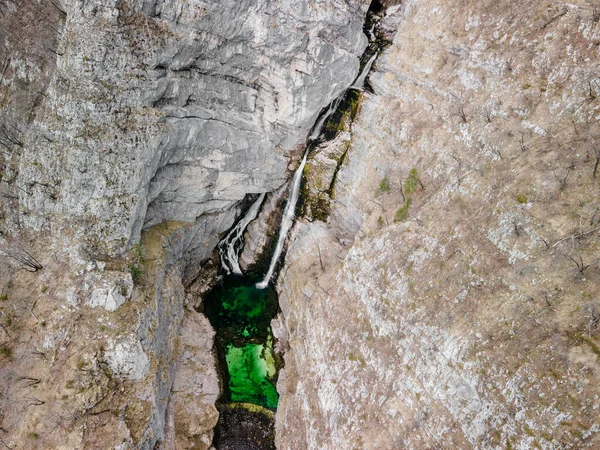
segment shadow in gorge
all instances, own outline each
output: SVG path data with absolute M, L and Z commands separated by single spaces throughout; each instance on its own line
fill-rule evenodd
M 274 412 L 267 410 L 259 410 L 248 404 L 230 404 L 221 406 L 219 420 L 215 430 L 215 435 L 213 441 L 213 445 L 220 450 L 275 450 L 275 445 L 274 426 L 275 416 Z

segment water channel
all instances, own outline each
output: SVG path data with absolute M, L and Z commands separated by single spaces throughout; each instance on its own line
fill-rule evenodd
M 219 245 L 219 253 L 222 267 L 217 284 L 203 297 L 203 309 L 216 332 L 215 347 L 222 379 L 222 394 L 217 405 L 220 415 L 213 443 L 218 450 L 253 450 L 274 449 L 274 415 L 279 398 L 276 388 L 278 370 L 284 361 L 275 352 L 271 324 L 279 310 L 277 295 L 271 284 L 276 278 L 288 233 L 293 225 L 298 208 L 303 170 L 310 152 L 321 142 L 334 138 L 345 114 L 354 108 L 361 92 L 365 87 L 368 73 L 380 49 L 374 33 L 378 10 L 372 7 L 365 23 L 365 34 L 372 37 L 371 42 L 362 58 L 360 73 L 351 86 L 335 100 L 324 108 L 309 135 L 304 155 L 290 182 L 287 199 L 282 216 L 278 238 L 274 244 L 266 272 L 262 274 L 253 272 L 243 273 L 238 262 L 239 253 L 243 247 L 243 234 L 246 227 L 258 214 L 265 194 L 256 195 L 248 199 L 249 208 Z

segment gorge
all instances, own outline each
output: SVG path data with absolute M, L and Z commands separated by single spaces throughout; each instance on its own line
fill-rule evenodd
M 278 396 L 275 385 L 283 354 L 274 352 L 274 338 L 271 328 L 271 322 L 278 312 L 277 294 L 270 289 L 269 285 L 281 258 L 285 243 L 296 216 L 306 162 L 322 132 L 324 126 L 338 130 L 344 117 L 344 109 L 348 104 L 346 90 L 324 109 L 310 133 L 301 161 L 290 180 L 275 246 L 263 280 L 254 284 L 252 274 L 244 275 L 238 262 L 240 251 L 243 246 L 242 236 L 250 222 L 256 219 L 264 199 L 264 193 L 256 199 L 218 246 L 221 265 L 225 274 L 217 278 L 217 286 L 203 296 L 204 311 L 216 332 L 216 350 L 223 389 L 221 396 L 220 419 L 215 430 L 213 444 L 217 448 L 274 448 L 274 423 L 272 413 L 277 408 Z M 374 24 L 370 30 L 373 39 L 363 57 L 365 61 L 359 75 L 349 88 L 362 90 L 367 76 L 378 53 Z M 376 15 L 369 10 L 366 23 L 374 23 Z M 337 122 L 331 118 L 337 114 Z

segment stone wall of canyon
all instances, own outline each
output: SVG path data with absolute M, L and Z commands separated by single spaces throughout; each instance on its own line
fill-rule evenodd
M 332 143 L 322 146 L 309 163 L 306 173 L 311 198 L 323 198 L 338 165 L 327 221 L 300 221 L 296 226 L 279 280 L 280 302 L 289 334 L 289 349 L 278 387 L 282 395 L 277 417 L 278 448 L 463 449 L 597 448 L 599 444 L 600 372 L 599 288 L 600 173 L 596 167 L 600 156 L 599 50 L 600 34 L 598 7 L 591 2 L 530 2 L 449 0 L 407 0 L 388 11 L 385 28 L 393 31 L 393 44 L 376 60 L 376 72 L 369 77 L 375 93 L 363 93 L 358 119 Z

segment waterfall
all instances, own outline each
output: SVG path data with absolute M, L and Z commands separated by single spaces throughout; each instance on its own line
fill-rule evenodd
M 304 167 L 306 163 L 310 147 L 308 147 L 304 154 L 303 158 L 300 165 L 294 174 L 290 185 L 287 203 L 282 218 L 280 231 L 276 247 L 267 273 L 262 281 L 256 284 L 257 288 L 262 289 L 266 288 L 275 270 L 275 268 L 284 246 L 285 240 L 290 229 L 294 222 L 295 207 L 299 197 L 301 180 Z
M 369 42 L 374 42 L 376 41 L 376 37 L 374 33 L 376 23 L 373 23 L 371 27 L 368 32 L 369 38 Z
M 309 136 L 308 140 L 312 141 L 316 140 L 319 136 L 325 122 L 337 109 L 343 97 L 343 93 L 330 104 L 328 109 L 325 114 L 320 117 Z
M 223 269 L 229 274 L 232 273 L 239 275 L 243 274 L 238 261 L 239 257 L 239 253 L 242 247 L 243 233 L 250 222 L 255 219 L 258 213 L 266 193 L 261 193 L 257 200 L 254 202 L 246 214 L 219 244 L 219 253 Z
M 354 89 L 361 90 L 363 89 L 366 78 L 370 70 L 372 65 L 378 54 L 376 51 L 371 57 L 365 65 L 361 73 L 350 87 L 350 89 Z
M 274 253 L 272 257 L 268 271 L 263 280 L 255 285 L 258 289 L 262 289 L 266 288 L 275 270 L 278 261 L 284 246 L 287 235 L 294 222 L 294 216 L 296 205 L 300 192 L 300 186 L 304 167 L 311 147 L 308 145 L 300 165 L 294 174 L 289 188 L 288 199 L 282 218 L 280 232 Z M 319 119 L 313 128 L 308 138 L 308 141 L 315 141 L 319 136 L 326 121 L 338 108 L 345 95 L 345 91 L 332 102 L 327 110 Z M 349 89 L 353 89 L 362 90 L 366 78 L 378 53 L 377 51 L 367 62 L 359 75 Z
M 294 215 L 297 201 L 298 201 L 303 170 L 311 147 L 308 145 L 301 162 L 294 174 L 289 188 L 288 199 L 282 218 L 280 232 L 274 253 L 267 273 L 262 281 L 256 284 L 257 288 L 262 289 L 266 288 L 275 270 L 279 258 L 283 249 L 286 237 L 294 221 Z M 326 112 L 318 120 L 308 138 L 309 141 L 313 141 L 318 138 L 327 119 L 336 111 L 344 96 L 344 92 L 332 102 Z

